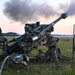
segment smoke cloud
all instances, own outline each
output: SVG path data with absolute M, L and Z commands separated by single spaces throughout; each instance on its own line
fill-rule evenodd
M 73 0 L 70 4 L 68 9 L 67 12 L 69 15 L 75 15 L 75 1 Z
M 29 22 L 30 21 L 34 21 L 39 19 L 39 17 L 48 18 L 53 15 L 57 14 L 53 9 L 52 7 L 45 3 L 41 4 L 33 3 L 32 0 L 11 0 L 7 2 L 6 2 L 4 6 L 4 10 L 3 11 L 4 13 L 9 19 L 23 23 Z

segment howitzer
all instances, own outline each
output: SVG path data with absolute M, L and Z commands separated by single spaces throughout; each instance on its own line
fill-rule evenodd
M 12 53 L 23 53 L 24 54 L 24 53 L 26 54 L 29 53 L 34 48 L 38 47 L 45 40 L 46 37 L 46 33 L 49 32 L 51 33 L 53 31 L 53 26 L 54 26 L 54 24 L 56 24 L 58 21 L 60 21 L 61 19 L 65 19 L 67 17 L 67 14 L 66 13 L 63 13 L 60 17 L 51 23 L 49 24 L 39 25 L 39 23 L 36 24 L 28 24 L 28 28 L 30 28 L 31 27 L 31 30 L 30 31 L 29 30 L 25 32 L 26 33 L 18 37 L 13 38 L 11 41 L 9 41 L 7 44 L 9 44 L 9 42 L 12 42 L 13 43 L 7 46 L 7 48 L 6 51 L 5 51 L 7 55 L 13 54 Z M 32 31 L 31 33 L 30 31 Z M 29 33 L 30 32 L 30 33 Z M 4 50 L 3 51 L 4 51 Z
M 12 57 L 12 60 L 13 58 L 16 63 L 17 60 L 16 59 L 20 60 L 18 59 L 21 58 L 25 58 L 21 60 L 18 62 L 22 61 L 26 61 L 26 63 L 28 59 L 27 58 L 27 54 L 30 53 L 33 48 L 36 48 L 40 45 L 46 40 L 46 36 L 47 32 L 50 33 L 53 31 L 53 27 L 56 23 L 62 19 L 64 19 L 68 16 L 67 15 L 66 13 L 63 13 L 60 17 L 51 23 L 49 24 L 42 24 L 41 26 L 39 22 L 37 22 L 34 24 L 26 24 L 25 29 L 25 34 L 22 35 L 14 38 L 8 42 L 4 44 L 7 44 L 3 46 L 2 51 L 3 51 L 1 55 L 0 56 L 0 60 L 2 60 L 6 57 L 8 56 Z M 9 44 L 10 43 L 12 44 Z

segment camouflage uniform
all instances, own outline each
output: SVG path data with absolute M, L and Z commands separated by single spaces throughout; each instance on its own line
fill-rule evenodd
M 2 32 L 1 28 L 0 27 L 0 36 Z
M 2 35 L 2 31 L 0 27 L 0 48 L 2 49 L 3 53 L 6 53 L 7 47 L 7 39 Z
M 0 27 L 0 47 L 1 49 L 3 44 L 2 43 L 2 31 Z
M 48 48 L 48 52 L 47 50 L 46 55 L 51 59 L 49 60 L 59 62 L 58 59 L 56 50 L 57 48 L 56 49 L 57 45 L 56 47 L 56 41 L 59 41 L 57 40 L 59 39 L 55 38 L 49 34 L 46 35 L 47 39 L 46 44 Z

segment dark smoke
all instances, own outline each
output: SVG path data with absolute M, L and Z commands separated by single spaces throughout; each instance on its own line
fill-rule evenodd
M 57 12 L 61 13 L 59 12 L 63 13 L 61 12 L 66 12 L 66 11 L 68 8 L 68 4 L 59 4 L 59 10 L 58 8 L 59 11 Z
M 68 9 L 67 12 L 69 15 L 75 15 L 75 1 L 73 0 L 70 4 Z
M 7 2 L 6 1 L 4 8 L 4 10 L 3 11 L 6 16 L 11 19 L 15 21 L 20 21 L 18 22 L 25 23 L 26 22 L 38 20 L 40 16 L 44 18 L 49 18 L 51 16 L 56 14 L 56 13 L 53 9 L 52 7 L 45 3 L 41 4 L 33 3 L 32 0 L 11 0 Z

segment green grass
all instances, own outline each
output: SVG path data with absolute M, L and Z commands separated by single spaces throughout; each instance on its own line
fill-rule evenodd
M 58 45 L 60 47 L 61 51 L 62 54 L 67 56 L 71 57 L 72 53 L 72 49 L 73 45 L 72 44 L 72 38 L 60 38 L 60 42 L 59 40 Z
M 72 38 L 60 38 L 59 42 L 57 44 L 58 48 L 59 46 L 61 50 L 61 54 L 66 56 L 71 57 L 72 55 Z M 37 54 L 39 52 L 35 49 L 34 48 L 30 54 L 31 56 L 32 54 L 32 56 Z M 40 49 L 44 51 L 47 51 L 48 48 L 45 46 L 39 46 L 38 49 Z
M 29 66 L 27 69 L 15 70 L 10 70 L 6 71 L 1 75 L 14 75 L 12 74 L 17 75 L 75 75 L 75 69 L 72 69 L 71 66 L 67 65 L 68 64 L 63 64 L 57 65 L 50 63 L 46 64 L 42 64 L 30 65 Z
M 3 75 L 75 75 L 75 60 L 72 64 L 72 60 L 68 61 L 63 61 L 59 63 L 61 64 L 51 63 L 47 62 L 49 63 L 45 63 L 41 64 L 43 63 L 35 64 L 30 64 L 25 68 L 18 70 L 20 69 L 11 69 L 9 68 L 5 70 L 2 74 Z M 72 56 L 72 38 L 60 38 L 60 40 L 57 45 L 60 47 L 62 55 L 63 55 L 67 56 L 71 58 Z M 31 53 L 28 55 L 32 56 L 36 56 L 34 55 L 38 54 L 38 51 L 35 49 L 33 49 Z M 46 51 L 47 49 L 47 47 L 43 46 L 39 46 L 39 49 L 43 49 L 41 50 Z M 10 40 L 12 37 L 10 39 L 8 36 L 8 40 Z

